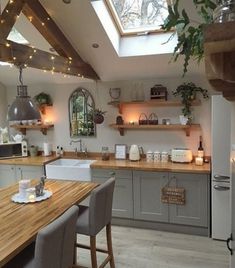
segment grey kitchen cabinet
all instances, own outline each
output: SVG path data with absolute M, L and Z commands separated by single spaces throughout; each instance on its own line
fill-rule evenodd
M 44 176 L 44 167 L 42 166 L 37 166 L 27 165 L 29 166 L 21 165 L 17 165 L 15 166 L 16 170 L 16 179 L 18 182 L 21 178 L 24 179 L 39 179 L 43 174 Z
M 137 171 L 133 171 L 134 195 L 134 219 L 137 219 L 149 221 L 168 222 L 168 204 L 162 203 L 161 200 L 161 189 L 167 184 L 168 180 L 168 172 L 155 172 Z
M 0 167 L 0 187 L 4 187 L 9 186 L 17 182 L 21 179 L 35 179 L 40 178 L 43 174 L 44 176 L 44 167 L 42 166 L 33 166 L 17 165 L 13 165 L 1 164 Z
M 16 180 L 15 171 L 15 166 L 13 165 L 9 165 L 1 164 L 0 167 L 0 187 L 6 187 L 17 182 Z
M 170 186 L 177 187 L 183 187 L 185 190 L 185 204 L 183 205 L 169 204 L 169 221 L 172 223 L 189 225 L 207 227 L 208 225 L 208 189 L 209 179 L 207 175 L 205 174 L 181 173 L 169 173 L 169 178 Z
M 122 170 L 100 169 L 92 169 L 92 180 L 95 182 L 102 183 L 109 179 L 114 172 L 115 174 L 115 185 L 113 199 L 113 204 L 112 215 L 113 217 L 128 218 L 133 218 L 133 198 L 132 175 L 132 171 L 130 170 Z

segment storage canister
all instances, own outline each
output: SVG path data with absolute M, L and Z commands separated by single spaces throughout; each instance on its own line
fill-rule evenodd
M 159 151 L 155 151 L 154 154 L 154 162 L 160 162 L 161 160 L 161 153 Z
M 165 162 L 164 163 L 168 162 L 168 152 L 164 151 L 161 153 L 161 162 Z
M 146 156 L 146 161 L 149 162 L 153 162 L 153 152 L 151 151 L 147 151 Z

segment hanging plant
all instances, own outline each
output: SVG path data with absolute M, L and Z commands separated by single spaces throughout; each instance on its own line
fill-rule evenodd
M 108 111 L 103 111 L 99 109 L 95 109 L 94 112 L 94 123 L 98 124 L 102 124 L 104 120 L 104 114 Z
M 53 103 L 52 100 L 51 96 L 49 94 L 42 92 L 40 93 L 34 97 L 34 100 L 38 106 L 40 110 L 44 115 L 45 112 L 45 106 L 52 106 Z
M 181 10 L 179 7 L 179 0 L 176 0 L 174 5 L 168 5 L 168 12 L 169 14 L 165 20 L 161 28 L 166 31 L 171 31 L 174 27 L 176 30 L 172 35 L 167 41 L 167 42 L 171 40 L 173 36 L 177 33 L 178 40 L 174 50 L 172 58 L 175 63 L 180 55 L 184 57 L 183 73 L 183 77 L 188 69 L 189 60 L 192 59 L 200 62 L 204 55 L 203 25 L 213 23 L 213 12 L 217 5 L 213 1 L 209 0 L 193 0 L 193 3 L 197 12 L 201 18 L 201 22 L 197 22 L 190 17 L 184 9 Z
M 182 109 L 182 114 L 188 119 L 188 123 L 190 123 L 192 119 L 192 113 L 191 109 L 192 103 L 195 99 L 196 100 L 198 94 L 201 94 L 205 100 L 209 98 L 208 92 L 207 90 L 197 86 L 193 83 L 191 82 L 189 83 L 184 83 L 176 88 L 176 90 L 172 92 L 174 96 L 180 96 L 181 98 L 181 102 L 184 106 Z

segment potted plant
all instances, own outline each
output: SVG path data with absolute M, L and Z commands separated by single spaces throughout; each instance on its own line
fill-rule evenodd
M 176 88 L 176 90 L 172 92 L 174 96 L 180 96 L 181 98 L 181 102 L 184 106 L 182 109 L 182 115 L 184 116 L 180 116 L 180 118 L 181 124 L 185 125 L 186 124 L 190 124 L 192 119 L 192 113 L 191 109 L 192 103 L 195 99 L 196 100 L 198 93 L 202 95 L 204 97 L 202 98 L 208 99 L 209 97 L 208 92 L 207 90 L 197 86 L 193 83 L 191 82 L 189 83 L 184 83 Z
M 52 99 L 50 95 L 46 93 L 42 92 L 40 93 L 34 97 L 34 100 L 43 114 L 45 113 L 45 106 L 50 106 L 54 103 L 52 103 Z
M 94 112 L 94 117 L 93 119 L 94 123 L 98 124 L 102 124 L 104 120 L 104 114 L 108 111 L 103 111 L 99 109 L 95 109 Z
M 200 62 L 204 55 L 204 51 L 203 42 L 204 44 L 203 35 L 203 27 L 205 24 L 209 24 L 213 22 L 213 12 L 217 6 L 217 4 L 210 0 L 193 0 L 193 4 L 194 4 L 198 14 L 201 18 L 201 22 L 197 22 L 188 15 L 184 8 L 183 9 L 179 8 L 179 0 L 176 0 L 174 5 L 168 5 L 168 12 L 169 14 L 165 20 L 161 28 L 166 31 L 171 31 L 173 27 L 177 30 L 171 35 L 175 35 L 177 31 L 178 41 L 173 53 L 172 60 L 176 62 L 179 56 L 184 56 L 183 74 L 184 76 L 187 71 L 188 66 L 190 58 L 199 62 Z M 168 42 L 172 38 L 169 38 Z M 223 4 L 223 1 L 220 2 Z

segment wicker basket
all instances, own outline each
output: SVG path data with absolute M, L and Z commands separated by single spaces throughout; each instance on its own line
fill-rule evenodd
M 139 125 L 144 125 L 148 124 L 148 119 L 146 114 L 145 113 L 141 113 L 139 117 Z
M 158 118 L 156 114 L 155 113 L 151 113 L 149 116 L 148 120 L 148 124 L 154 125 L 158 125 Z

